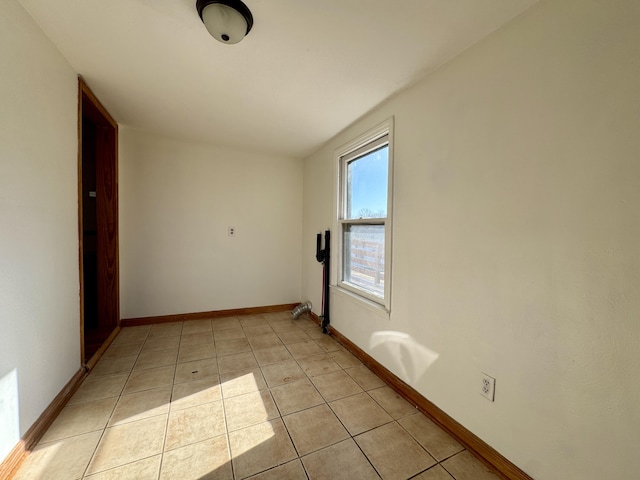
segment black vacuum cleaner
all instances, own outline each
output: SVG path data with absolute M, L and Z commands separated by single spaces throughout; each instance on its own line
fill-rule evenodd
M 316 260 L 323 264 L 323 282 L 322 286 L 323 290 L 322 300 L 321 321 L 321 326 L 323 333 L 327 334 L 329 332 L 330 316 L 330 297 L 329 293 L 330 271 L 330 231 L 326 230 L 324 234 L 324 240 L 325 248 L 321 249 L 322 238 L 320 233 L 317 234 Z

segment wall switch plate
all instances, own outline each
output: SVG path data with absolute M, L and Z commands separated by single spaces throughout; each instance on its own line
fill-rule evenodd
M 495 395 L 495 378 L 492 377 L 482 372 L 481 373 L 481 387 L 480 392 L 482 396 L 493 402 Z
M 233 237 L 237 236 L 236 235 L 236 227 L 232 226 L 229 226 L 228 229 L 228 236 Z

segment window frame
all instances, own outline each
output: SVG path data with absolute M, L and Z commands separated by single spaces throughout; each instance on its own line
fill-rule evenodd
M 393 160 L 394 156 L 393 127 L 393 116 L 335 151 L 337 201 L 335 218 L 336 244 L 336 254 L 335 270 L 337 274 L 336 286 L 352 294 L 356 297 L 368 303 L 372 302 L 390 312 L 391 301 L 392 233 L 393 199 Z M 387 186 L 387 203 L 386 218 L 360 218 L 348 219 L 346 210 L 347 196 L 347 164 L 384 146 L 388 145 Z M 366 289 L 344 280 L 345 274 L 344 250 L 345 246 L 345 232 L 349 225 L 384 225 L 384 295 L 381 297 Z

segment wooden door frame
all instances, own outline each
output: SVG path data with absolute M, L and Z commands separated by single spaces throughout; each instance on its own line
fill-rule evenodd
M 118 207 L 114 213 L 115 217 L 115 274 L 116 318 L 117 324 L 114 330 L 101 347 L 91 359 L 85 360 L 84 304 L 84 264 L 83 259 L 84 255 L 83 246 L 83 192 L 82 188 L 83 122 L 85 107 L 92 110 L 92 119 L 97 123 L 113 129 L 114 137 L 114 168 L 115 204 L 118 205 L 118 124 L 94 94 L 80 75 L 78 81 L 78 223 L 79 245 L 79 278 L 80 335 L 80 346 L 81 364 L 88 369 L 92 368 L 120 329 L 119 274 L 119 244 Z

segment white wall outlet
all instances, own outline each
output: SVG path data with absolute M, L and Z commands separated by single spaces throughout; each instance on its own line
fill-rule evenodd
M 228 229 L 228 236 L 233 237 L 237 236 L 236 235 L 236 227 L 234 226 L 229 226 Z
M 480 394 L 485 397 L 489 400 L 493 402 L 495 394 L 495 378 L 492 377 L 482 372 L 481 373 L 481 387 Z

